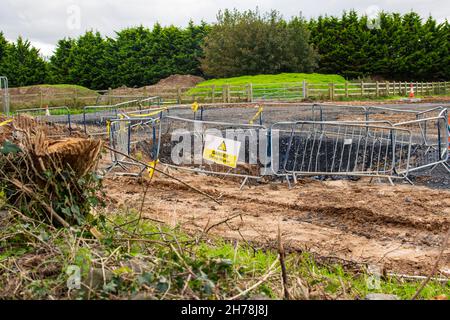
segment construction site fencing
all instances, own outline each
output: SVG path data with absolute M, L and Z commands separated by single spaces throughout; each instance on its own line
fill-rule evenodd
M 257 179 L 261 177 L 261 173 L 271 159 L 268 156 L 268 149 L 267 140 L 268 132 L 266 128 L 260 125 L 240 124 L 234 123 L 205 121 L 167 116 L 161 119 L 160 126 L 160 140 L 159 157 L 160 163 L 167 166 L 201 173 L 226 176 L 237 177 L 247 179 Z M 216 137 L 239 141 L 241 142 L 241 146 L 236 168 L 231 167 L 211 162 L 203 158 L 203 150 L 206 135 L 211 135 Z
M 137 148 L 144 151 L 146 155 L 153 159 L 158 159 L 159 143 L 159 119 L 149 118 L 129 118 L 121 117 L 123 118 L 110 120 L 108 127 L 110 143 L 113 149 L 127 155 L 132 155 L 133 151 Z M 126 156 L 113 151 L 111 151 L 111 157 L 112 163 L 110 167 L 111 170 L 116 167 L 120 167 L 127 172 L 130 166 L 137 166 L 144 170 L 142 166 L 129 160 Z
M 180 118 L 208 122 L 224 122 L 238 124 L 256 124 L 262 126 L 269 127 L 286 119 L 293 120 L 288 122 L 311 121 L 310 125 L 315 133 L 309 139 L 318 139 L 317 145 L 325 143 L 328 138 L 326 134 L 330 132 L 330 122 L 334 122 L 333 126 L 355 126 L 364 131 L 362 137 L 359 133 L 355 138 L 347 138 L 353 140 L 365 137 L 375 143 L 372 148 L 378 148 L 381 142 L 384 148 L 388 140 L 390 131 L 400 130 L 402 134 L 395 134 L 396 150 L 384 152 L 380 156 L 385 156 L 391 153 L 396 159 L 376 159 L 371 162 L 373 166 L 361 171 L 356 171 L 355 175 L 373 175 L 394 177 L 398 176 L 402 177 L 413 171 L 443 163 L 448 161 L 449 138 L 447 109 L 442 107 L 427 109 L 425 105 L 412 110 L 405 109 L 401 106 L 397 107 L 357 106 L 317 104 L 300 104 L 267 103 L 263 104 L 219 104 L 215 105 L 205 104 L 200 106 L 195 112 L 188 107 L 176 110 L 170 109 L 170 114 Z M 349 168 L 353 168 L 353 164 L 358 164 L 353 160 L 345 158 L 341 161 L 348 161 Z M 380 130 L 375 130 L 373 126 L 378 127 L 382 126 L 386 129 L 380 137 Z M 383 168 L 373 165 L 379 160 L 383 164 Z M 390 163 L 395 165 L 386 171 L 384 166 Z M 317 174 L 315 170 L 310 172 L 306 170 L 303 174 Z M 336 168 L 329 168 L 329 172 L 336 174 Z M 401 129 L 407 130 L 411 134 L 406 136 Z M 355 173 L 353 169 L 343 174 Z M 400 161 L 408 159 L 407 165 Z M 345 162 L 339 167 L 346 168 Z M 315 157 L 320 162 L 320 154 Z M 353 135 L 352 134 L 340 132 L 344 135 Z M 283 143 L 282 136 L 279 143 Z M 286 171 L 293 171 L 286 167 Z M 411 151 L 407 147 L 411 145 Z M 312 148 L 311 152 L 316 152 Z M 401 152 L 397 149 L 402 148 Z
M 10 104 L 10 100 L 8 82 L 8 78 L 4 76 L 0 76 L 0 97 L 2 105 L 2 107 L 1 112 L 7 115 L 9 115 Z
M 321 176 L 371 176 L 391 178 L 403 177 L 408 176 L 411 145 L 411 132 L 402 128 L 369 123 L 358 123 L 302 121 L 298 122 L 283 122 L 272 125 L 271 130 L 272 137 L 277 136 L 279 143 L 279 155 L 272 149 L 272 157 L 279 157 L 279 162 L 272 160 L 272 171 L 278 176 L 293 176 L 294 178 L 298 175 Z
M 395 177 L 405 176 L 409 173 L 441 164 L 447 165 L 449 149 L 449 129 L 448 110 L 443 107 L 428 108 L 422 105 L 410 110 L 401 107 L 356 106 L 296 103 L 264 103 L 204 104 L 163 106 L 160 97 L 151 97 L 146 99 L 129 101 L 111 106 L 86 106 L 82 113 L 74 114 L 66 107 L 28 109 L 17 111 L 16 115 L 27 114 L 43 125 L 62 124 L 67 127 L 69 135 L 73 130 L 80 129 L 90 135 L 110 135 L 111 143 L 117 146 L 119 151 L 129 154 L 137 146 L 152 159 L 160 158 L 165 164 L 201 172 L 255 178 L 267 173 L 267 164 L 271 165 L 276 175 L 361 175 Z M 182 141 L 184 136 L 192 142 L 204 140 L 204 132 L 215 130 L 223 136 L 235 134 L 235 139 L 241 139 L 245 157 L 240 156 L 238 168 L 231 168 L 198 160 L 198 150 L 191 149 L 191 159 L 197 159 L 192 163 L 176 163 L 171 160 L 172 148 L 181 141 L 171 140 L 176 130 L 184 130 L 180 137 Z M 249 143 L 258 147 L 249 157 Z M 279 146 L 272 145 L 273 139 L 278 139 Z M 264 155 L 266 161 L 260 161 Z
M 141 110 L 142 109 L 153 107 L 155 106 L 159 107 L 162 106 L 163 102 L 163 100 L 162 98 L 158 96 L 153 96 L 155 97 L 151 97 L 140 99 L 138 103 L 138 104 Z
M 132 100 L 109 106 L 87 106 L 83 108 L 83 112 L 81 116 L 76 117 L 75 123 L 83 126 L 84 132 L 89 135 L 107 135 L 107 124 L 113 119 L 118 118 L 120 112 L 143 109 L 140 104 L 141 100 Z
M 43 109 L 39 108 L 29 109 L 25 109 L 19 110 L 13 113 L 13 118 L 14 116 L 16 122 L 28 122 L 31 117 L 36 125 L 42 127 L 46 126 L 50 129 L 53 127 L 55 129 L 55 125 L 58 124 L 59 125 L 58 130 L 54 130 L 55 134 L 59 135 L 63 133 L 70 135 L 73 130 L 72 120 L 72 116 L 70 111 L 68 107 L 62 106 L 64 107 L 54 107 Z M 26 117 L 22 117 L 22 115 L 26 115 Z M 51 132 L 53 130 L 47 130 Z
M 448 168 L 447 162 L 449 159 L 449 141 L 448 118 L 448 113 L 447 109 L 438 110 L 440 115 L 432 117 L 429 112 L 434 112 L 437 110 L 433 110 L 423 113 L 417 115 L 418 119 L 414 120 L 401 122 L 394 124 L 395 127 L 399 127 L 407 129 L 412 133 L 412 144 L 411 157 L 410 172 L 417 171 L 441 164 Z

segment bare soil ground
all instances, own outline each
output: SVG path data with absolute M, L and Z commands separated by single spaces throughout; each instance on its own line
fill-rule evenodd
M 431 270 L 439 251 L 444 235 L 450 224 L 450 190 L 435 190 L 424 187 L 416 187 L 404 185 L 370 184 L 368 180 L 352 181 L 324 181 L 304 180 L 289 190 L 285 183 L 256 184 L 239 191 L 239 182 L 178 171 L 168 171 L 194 186 L 220 199 L 221 206 L 192 190 L 161 175 L 156 174 L 145 200 L 143 212 L 145 216 L 163 221 L 171 225 L 180 225 L 186 230 L 193 232 L 202 231 L 217 224 L 209 233 L 229 239 L 269 246 L 275 245 L 278 225 L 280 223 L 284 241 L 291 250 L 306 250 L 319 256 L 365 264 L 373 264 L 384 267 L 386 271 L 423 275 Z M 108 197 L 111 208 L 140 208 L 144 186 L 137 178 L 109 176 L 105 181 L 108 191 Z M 438 269 L 442 276 L 450 276 L 450 249 L 446 249 Z

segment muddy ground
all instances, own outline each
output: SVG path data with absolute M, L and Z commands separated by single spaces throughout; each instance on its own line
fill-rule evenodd
M 414 173 L 411 177 L 416 187 L 399 182 L 393 187 L 383 181 L 370 183 L 366 177 L 357 181 L 337 180 L 318 181 L 313 179 L 302 180 L 290 190 L 286 183 L 275 182 L 254 184 L 239 191 L 240 181 L 169 170 L 173 174 L 196 187 L 220 199 L 219 205 L 184 186 L 161 176 L 156 176 L 146 199 L 143 212 L 146 216 L 163 221 L 174 226 L 179 224 L 191 232 L 200 232 L 219 223 L 216 227 L 211 229 L 210 234 L 235 241 L 252 243 L 263 246 L 275 246 L 278 225 L 280 224 L 285 245 L 292 250 L 313 252 L 317 256 L 355 263 L 378 265 L 390 272 L 414 275 L 426 275 L 432 269 L 446 233 L 450 225 L 450 175 L 442 165 L 433 170 Z M 144 187 L 134 178 L 109 176 L 106 180 L 111 208 L 140 208 Z M 301 107 L 277 107 L 267 109 L 263 120 L 269 124 L 283 120 L 304 120 L 309 111 Z M 243 124 L 255 114 L 256 108 L 236 108 L 231 113 L 219 108 L 205 112 L 203 120 L 226 121 L 240 118 Z M 344 114 L 348 117 L 360 117 L 361 111 L 352 109 L 324 109 L 325 119 L 335 120 Z M 450 277 L 450 248 L 445 251 L 438 269 L 441 276 Z M 190 110 L 180 110 L 174 114 L 181 117 L 192 117 Z M 422 104 L 416 107 L 425 110 L 435 106 Z M 392 118 L 394 122 L 409 120 Z M 382 118 L 389 118 L 390 114 L 383 114 Z M 220 223 L 230 218 L 226 223 Z
M 260 183 L 247 186 L 239 192 L 239 181 L 235 181 L 169 169 L 169 173 L 173 174 L 190 184 L 220 199 L 221 205 L 174 181 L 157 174 L 146 197 L 143 212 L 145 216 L 163 221 L 172 226 L 179 225 L 191 232 L 200 232 L 216 224 L 221 223 L 210 230 L 210 234 L 243 243 L 248 242 L 264 246 L 274 246 L 276 240 L 278 224 L 280 224 L 285 245 L 292 250 L 312 252 L 322 257 L 380 266 L 390 272 L 423 275 L 431 270 L 437 256 L 446 231 L 450 225 L 450 190 L 441 190 L 405 185 L 392 186 L 376 181 L 371 184 L 365 179 L 357 181 L 326 181 L 302 180 L 290 190 L 285 183 Z M 130 177 L 107 176 L 105 183 L 108 189 L 108 201 L 111 208 L 140 208 L 144 187 L 138 179 Z M 438 269 L 442 276 L 450 276 L 450 247 L 444 254 Z
M 391 272 L 413 275 L 426 275 L 433 267 L 446 231 L 450 226 L 450 189 L 448 184 L 450 176 L 442 167 L 413 177 L 414 182 L 424 186 L 412 186 L 400 183 L 394 186 L 374 180 L 372 184 L 365 178 L 355 181 L 333 180 L 321 181 L 310 179 L 301 181 L 290 190 L 286 184 L 279 181 L 268 183 L 252 183 L 240 191 L 240 180 L 212 177 L 169 169 L 168 172 L 220 200 L 220 205 L 189 188 L 168 178 L 156 174 L 144 203 L 143 212 L 145 216 L 162 221 L 172 226 L 179 225 L 191 233 L 201 232 L 211 227 L 210 235 L 254 245 L 269 247 L 275 246 L 278 225 L 280 225 L 285 246 L 292 250 L 314 252 L 317 256 L 355 263 L 378 265 Z M 144 189 L 140 178 L 115 176 L 111 174 L 106 176 L 104 183 L 110 210 L 140 208 Z M 310 108 L 280 107 L 269 109 L 264 118 L 269 125 L 277 121 L 288 120 L 305 120 L 305 113 L 310 114 Z M 222 108 L 206 112 L 204 120 L 227 121 L 239 118 L 244 124 L 255 115 L 257 108 L 239 108 L 227 113 Z M 438 269 L 441 276 L 450 277 L 450 246 L 444 253 Z M 340 110 L 327 111 L 325 120 L 337 117 L 344 112 Z M 175 115 L 192 117 L 192 110 L 179 110 Z M 362 113 L 349 109 L 344 113 L 357 117 Z M 105 155 L 101 165 L 105 167 L 110 163 Z M 421 105 L 424 109 L 431 106 Z

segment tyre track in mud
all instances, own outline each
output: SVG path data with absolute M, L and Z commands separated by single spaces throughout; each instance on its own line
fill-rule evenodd
M 382 228 L 387 226 L 401 230 L 408 229 L 413 229 L 419 231 L 431 231 L 440 235 L 446 232 L 450 225 L 450 218 L 433 216 L 425 221 L 421 220 L 415 220 L 413 216 L 391 216 L 365 208 L 354 206 L 321 206 L 303 205 L 288 203 L 282 203 L 270 200 L 260 199 L 245 196 L 245 193 L 239 194 L 225 194 L 221 194 L 221 200 L 226 199 L 235 203 L 246 204 L 253 203 L 257 209 L 260 205 L 265 208 L 272 208 L 268 211 L 275 213 L 281 208 L 284 216 L 295 221 L 307 222 L 335 228 L 337 227 L 347 232 L 353 232 L 359 235 L 368 233 L 360 230 L 367 230 L 369 222 L 374 232 L 374 237 L 381 233 L 380 237 L 386 238 L 386 235 L 381 232 L 377 232 L 376 227 Z M 207 193 L 217 195 L 217 190 L 205 188 L 202 190 Z M 194 192 L 185 186 L 179 185 L 180 189 L 192 193 Z M 416 205 L 423 208 L 426 208 L 420 201 Z M 173 190 L 173 186 L 169 183 L 167 187 Z M 412 238 L 411 242 L 416 243 L 416 239 Z M 165 184 L 165 182 L 161 182 L 161 186 Z

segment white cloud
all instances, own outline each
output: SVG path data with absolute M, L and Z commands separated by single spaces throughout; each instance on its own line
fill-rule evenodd
M 106 0 L 102 1 L 82 0 L 42 0 L 38 1 L 26 0 L 1 0 L 0 11 L 0 31 L 4 32 L 7 38 L 16 39 L 20 34 L 39 47 L 44 55 L 50 55 L 58 39 L 66 37 L 75 37 L 91 29 L 97 30 L 106 35 L 113 35 L 115 31 L 128 27 L 142 24 L 150 27 L 157 21 L 164 25 L 173 25 L 185 26 L 191 18 L 196 22 L 203 20 L 210 22 L 214 21 L 218 10 L 226 8 L 253 9 L 257 6 L 263 11 L 277 8 L 286 18 L 301 13 L 308 18 L 323 15 L 340 15 L 343 10 L 354 9 L 363 14 L 369 7 L 376 6 L 385 11 L 394 11 L 404 13 L 413 10 L 426 17 L 430 14 L 440 22 L 450 17 L 450 2 L 446 0 L 364 0 L 357 1 L 343 0 L 264 0 L 254 1 L 230 0 L 226 2 L 217 0 L 133 0 Z M 67 10 L 74 7 L 79 7 L 80 19 L 79 28 L 74 28 L 74 24 L 67 23 L 72 17 L 74 10 Z

